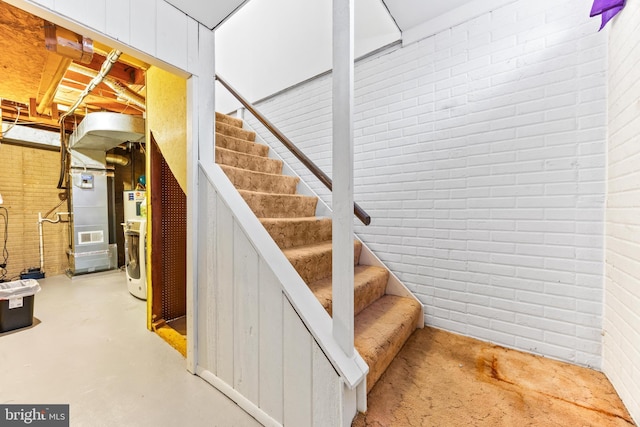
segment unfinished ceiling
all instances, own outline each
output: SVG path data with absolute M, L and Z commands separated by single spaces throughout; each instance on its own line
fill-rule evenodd
M 81 50 L 89 48 L 90 52 L 83 51 L 82 63 L 80 57 L 74 58 L 75 54 L 64 47 L 72 33 L 1 1 L 0 0 L 0 67 L 2 74 L 0 81 L 0 107 L 3 121 L 29 122 L 44 128 L 59 128 L 58 119 L 78 99 L 83 91 L 100 70 L 111 49 L 107 46 L 92 42 L 78 43 Z M 96 111 L 108 111 L 136 115 L 144 114 L 145 88 L 144 73 L 148 65 L 122 54 L 113 65 L 106 78 L 84 99 L 75 112 L 76 123 L 86 113 Z M 51 39 L 47 40 L 50 46 L 49 51 L 45 44 L 45 27 L 57 42 L 57 50 L 51 47 Z

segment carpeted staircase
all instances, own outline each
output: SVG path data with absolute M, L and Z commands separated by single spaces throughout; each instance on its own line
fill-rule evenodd
M 268 158 L 269 147 L 255 143 L 255 133 L 242 129 L 242 121 L 216 112 L 216 142 L 215 159 L 283 252 L 329 314 L 332 312 L 332 224 L 330 218 L 315 217 L 317 198 L 296 194 L 298 178 L 282 175 L 282 161 Z M 421 314 L 420 304 L 414 299 L 385 294 L 390 271 L 383 268 L 359 264 L 362 243 L 354 238 L 355 293 L 354 298 L 355 330 L 355 346 L 370 368 L 367 378 L 367 393 L 372 388 L 415 329 Z

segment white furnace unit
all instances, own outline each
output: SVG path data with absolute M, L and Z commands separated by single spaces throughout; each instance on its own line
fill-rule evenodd
M 124 142 L 136 142 L 144 140 L 145 126 L 143 118 L 107 112 L 95 112 L 87 115 L 69 138 L 69 154 L 70 160 L 67 190 L 70 216 L 69 227 L 69 236 L 70 244 L 67 252 L 69 259 L 69 275 L 75 275 L 117 268 L 117 248 L 115 242 L 110 242 L 108 179 L 110 172 L 107 167 L 106 151 Z M 115 228 L 114 221 L 111 232 Z

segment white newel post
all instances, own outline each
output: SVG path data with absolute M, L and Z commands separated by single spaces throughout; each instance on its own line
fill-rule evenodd
M 333 335 L 348 357 L 352 357 L 354 352 L 354 281 L 353 206 L 353 95 L 354 65 L 353 0 L 333 0 L 333 135 L 332 162 L 333 194 L 332 198 L 333 210 L 333 228 L 332 232 L 333 246 L 333 288 L 332 292 L 333 304 Z

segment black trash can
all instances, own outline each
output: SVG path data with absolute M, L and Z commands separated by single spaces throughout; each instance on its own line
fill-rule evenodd
M 0 333 L 30 326 L 33 324 L 33 311 L 35 294 L 40 290 L 40 285 L 35 279 L 27 279 L 15 281 L 0 283 Z

